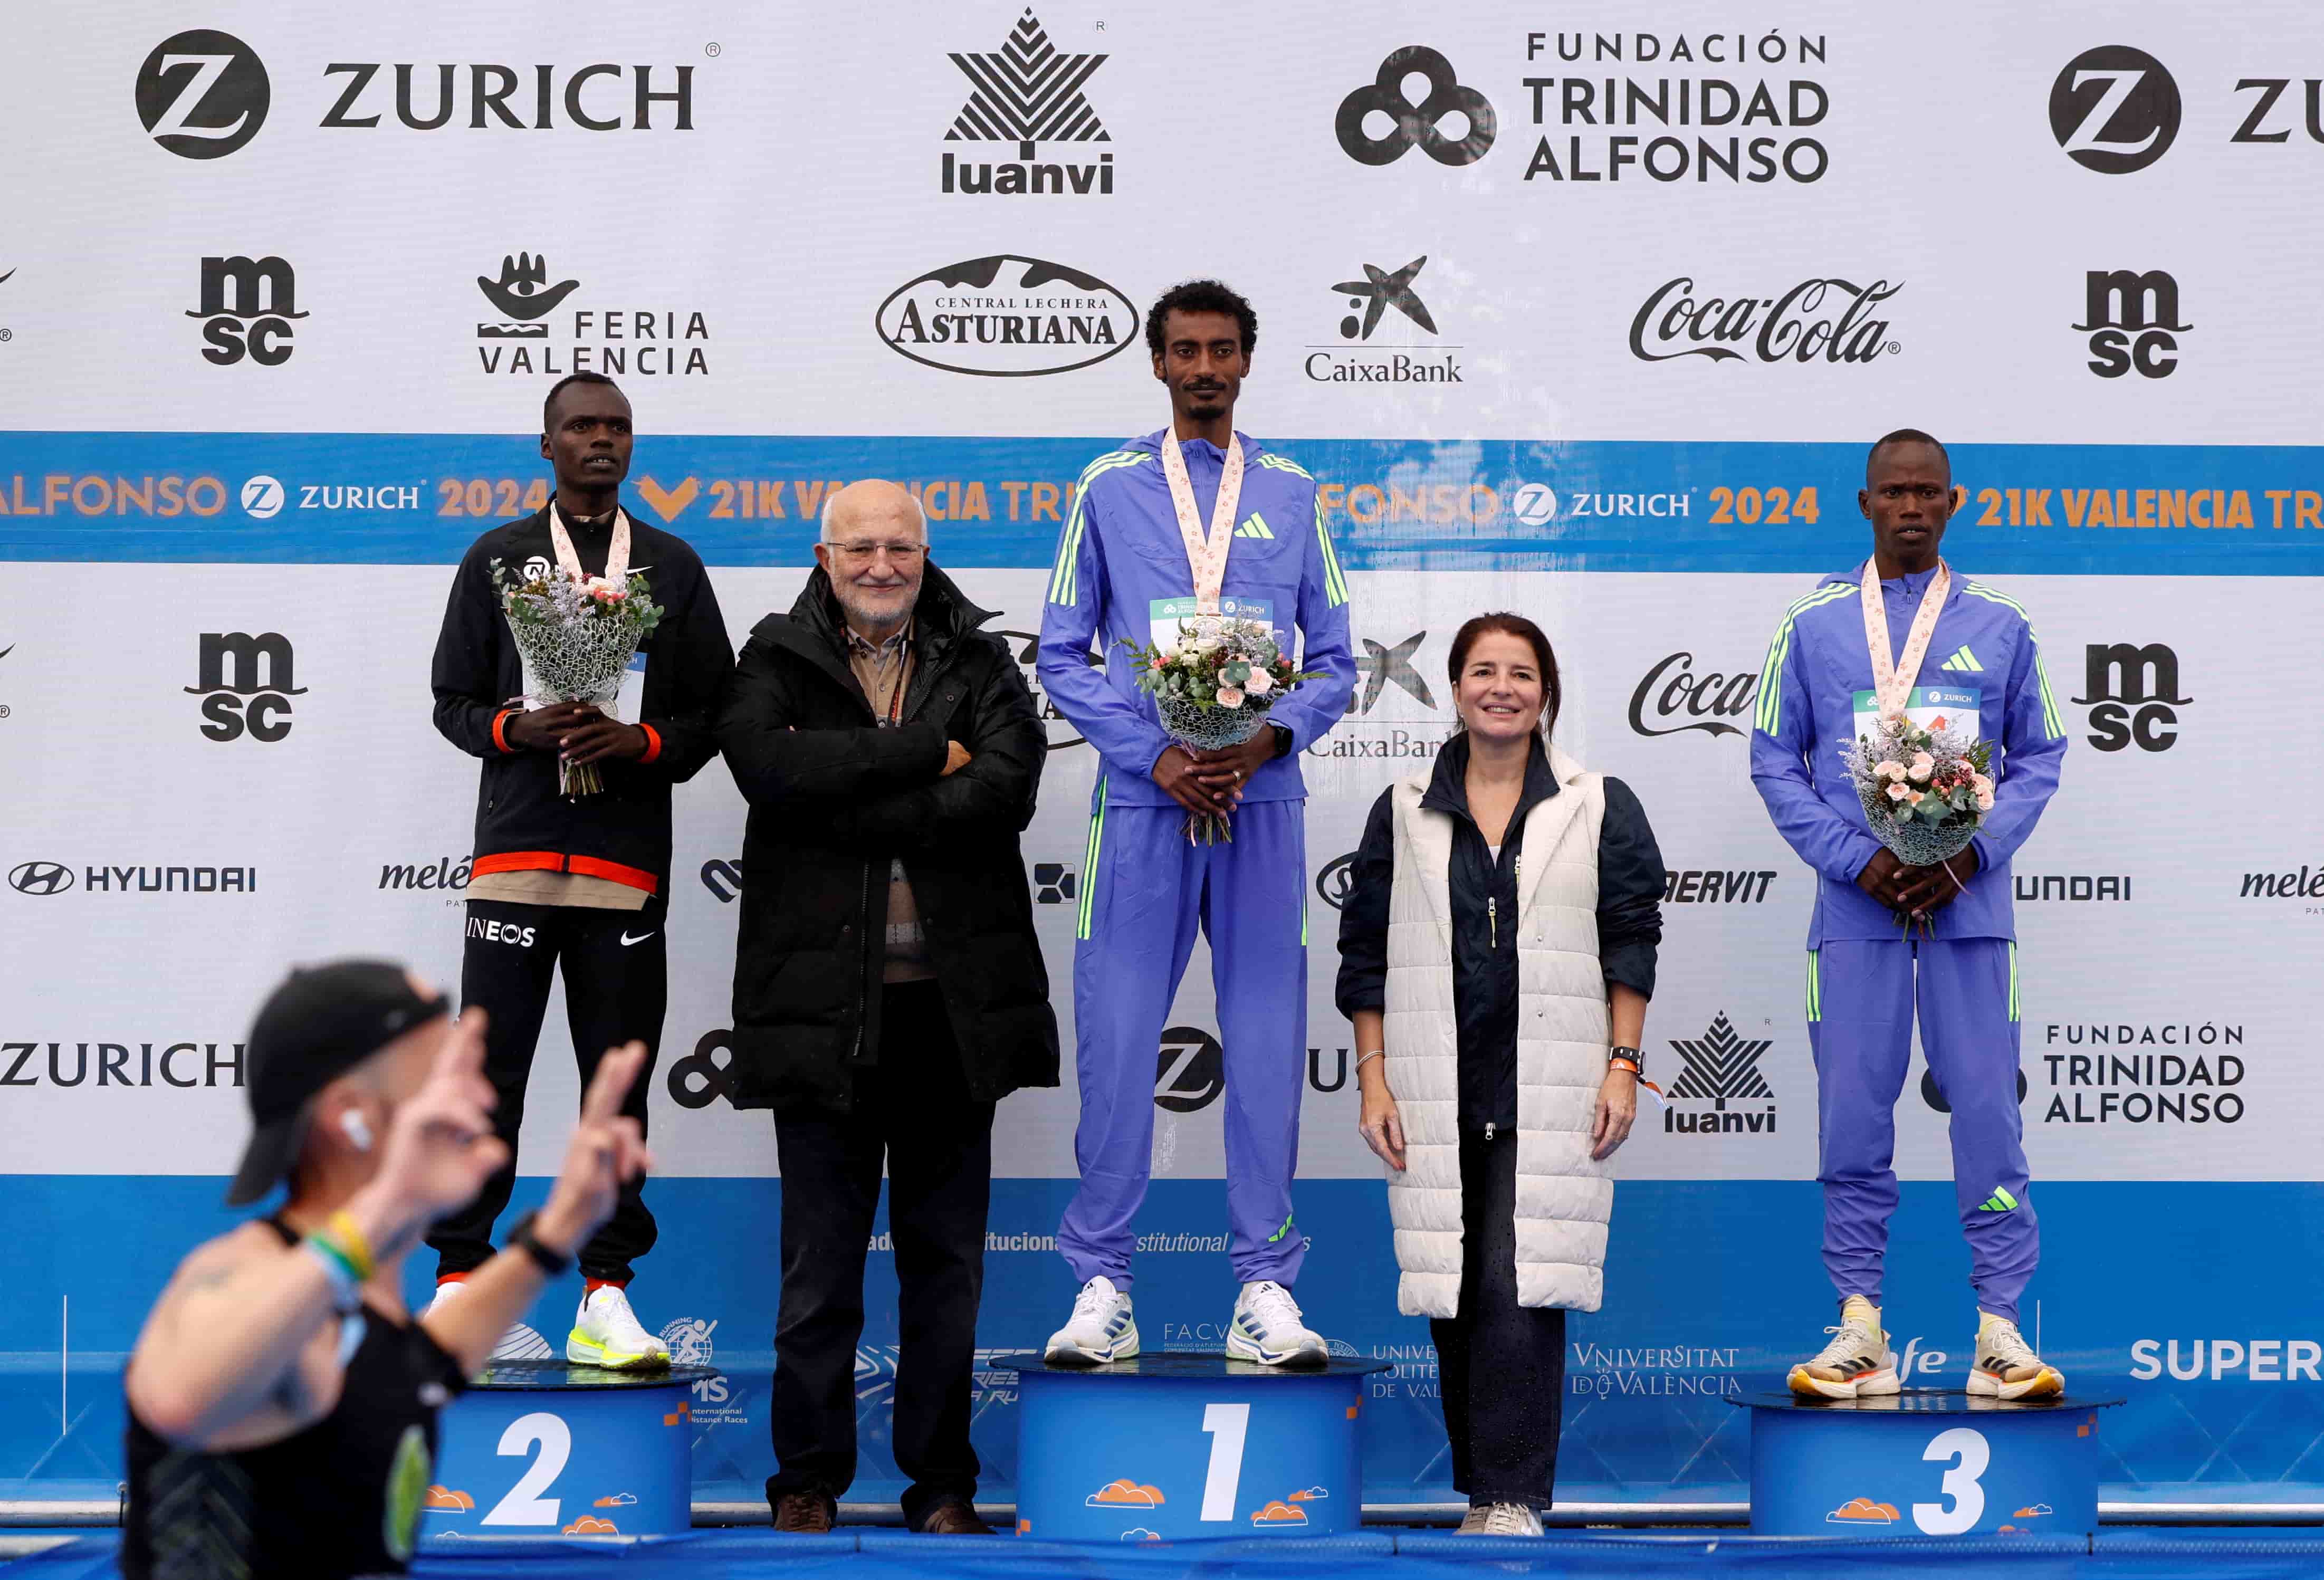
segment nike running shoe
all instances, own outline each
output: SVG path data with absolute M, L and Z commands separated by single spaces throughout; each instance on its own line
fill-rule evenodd
M 1095 1365 L 1138 1356 L 1141 1345 L 1130 1295 L 1116 1289 L 1111 1280 L 1102 1275 L 1089 1280 L 1078 1293 L 1068 1323 L 1051 1335 L 1044 1351 L 1046 1362 L 1067 1365 Z
M 1823 1330 L 1833 1337 L 1820 1354 L 1791 1369 L 1787 1381 L 1791 1391 L 1802 1397 L 1845 1400 L 1897 1394 L 1901 1389 L 1894 1354 L 1889 1350 L 1877 1308 L 1861 1297 L 1851 1297 L 1843 1304 L 1841 1324 Z
M 554 1350 L 543 1335 L 529 1325 L 520 1322 L 511 1326 L 502 1335 L 488 1357 L 491 1361 L 553 1359 Z M 464 1281 L 454 1280 L 438 1285 L 435 1295 L 422 1315 L 422 1319 L 465 1294 L 466 1287 Z
M 2014 1322 L 1980 1312 L 1980 1329 L 1973 1349 L 1975 1357 L 1968 1378 L 1968 1391 L 1973 1395 L 2008 1400 L 2057 1398 L 2065 1392 L 2062 1372 L 2043 1362 L 2027 1344 Z
M 1281 1367 L 1321 1367 L 1329 1360 L 1325 1340 L 1304 1325 L 1301 1310 L 1288 1289 L 1270 1280 L 1244 1283 L 1235 1306 L 1226 1342 L 1226 1353 L 1231 1358 Z
M 567 1360 L 612 1369 L 647 1371 L 667 1368 L 671 1363 L 668 1347 L 659 1338 L 643 1329 L 636 1318 L 622 1289 L 606 1284 L 585 1295 L 567 1338 Z

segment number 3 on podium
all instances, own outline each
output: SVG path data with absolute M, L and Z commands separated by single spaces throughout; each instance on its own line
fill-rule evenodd
M 1921 1457 L 1927 1462 L 1957 1461 L 1943 1472 L 1939 1492 L 1951 1501 L 1950 1509 L 1941 1503 L 1918 1502 L 1911 1507 L 1914 1524 L 1925 1534 L 1953 1535 L 1973 1529 L 1984 1512 L 1986 1494 L 1978 1479 L 1990 1464 L 1990 1446 L 1983 1434 L 1973 1428 L 1960 1426 L 1942 1431 L 1931 1440 Z
M 1234 1517 L 1250 1407 L 1248 1402 L 1205 1404 L 1202 1430 L 1213 1436 L 1200 1518 L 1201 1521 L 1232 1521 Z

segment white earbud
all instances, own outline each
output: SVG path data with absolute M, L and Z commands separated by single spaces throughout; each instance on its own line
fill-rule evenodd
M 368 1152 L 374 1147 L 374 1135 L 364 1115 L 360 1111 L 349 1110 L 341 1116 L 339 1124 L 347 1140 L 358 1151 Z

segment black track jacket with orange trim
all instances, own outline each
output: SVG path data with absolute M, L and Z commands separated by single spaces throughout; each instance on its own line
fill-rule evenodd
M 650 740 L 644 759 L 602 761 L 604 792 L 574 800 L 559 795 L 557 758 L 551 752 L 514 750 L 504 736 L 507 719 L 521 708 L 522 665 L 493 584 L 494 559 L 519 572 L 530 559 L 556 563 L 546 508 L 532 516 L 484 533 L 467 550 L 456 575 L 433 662 L 434 719 L 446 739 L 484 762 L 475 833 L 474 872 L 542 870 L 583 873 L 656 893 L 666 890 L 671 847 L 671 786 L 689 779 L 719 752 L 714 726 L 733 669 L 733 651 L 708 575 L 694 550 L 681 539 L 648 524 L 625 504 L 632 525 L 631 565 L 643 573 L 664 617 L 640 650 L 647 660 L 639 719 Z M 576 550 L 586 572 L 603 572 L 609 531 L 575 533 Z

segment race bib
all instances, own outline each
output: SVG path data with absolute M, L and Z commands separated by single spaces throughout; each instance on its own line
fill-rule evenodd
M 1181 621 L 1197 617 L 1198 599 L 1193 596 L 1151 600 L 1149 604 L 1149 629 L 1152 644 L 1166 654 L 1175 650 L 1181 638 Z M 1235 596 L 1222 596 L 1216 613 L 1220 617 L 1267 621 L 1279 647 L 1283 645 L 1283 633 L 1274 630 L 1271 600 Z
M 1920 727 L 1933 729 L 1941 718 L 1947 729 L 1965 735 L 1972 744 L 1980 738 L 1981 689 L 1950 686 L 1914 687 L 1908 694 L 1904 713 Z M 1854 726 L 1859 738 L 1872 734 L 1879 714 L 1876 691 L 1865 689 L 1854 692 Z

